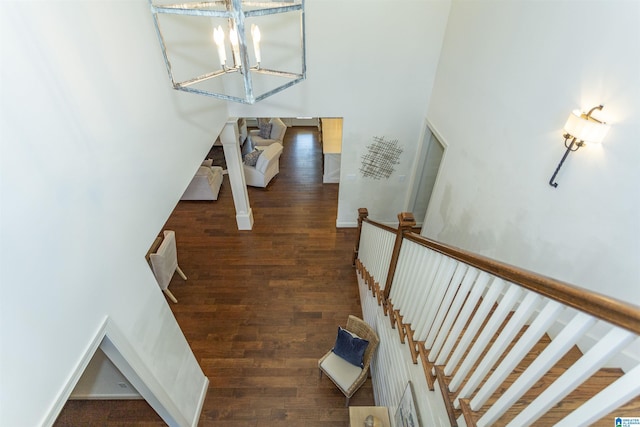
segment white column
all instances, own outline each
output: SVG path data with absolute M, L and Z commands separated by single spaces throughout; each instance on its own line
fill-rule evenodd
M 254 222 L 252 211 L 250 207 L 249 199 L 246 185 L 239 143 L 239 132 L 236 118 L 229 118 L 220 135 L 220 140 L 223 146 L 228 175 L 231 186 L 236 212 L 236 217 L 237 225 L 239 230 L 251 230 Z

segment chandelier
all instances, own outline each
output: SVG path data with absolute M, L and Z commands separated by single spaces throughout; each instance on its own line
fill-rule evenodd
M 297 84 L 306 78 L 304 0 L 278 1 L 262 1 L 222 0 L 207 2 L 192 2 L 177 4 L 165 4 L 158 0 L 149 0 L 154 23 L 169 77 L 174 89 L 240 103 L 252 104 Z

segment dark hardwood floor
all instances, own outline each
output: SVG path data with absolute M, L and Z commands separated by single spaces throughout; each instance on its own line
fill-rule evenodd
M 347 426 L 349 418 L 343 395 L 326 377 L 319 378 L 316 361 L 332 346 L 338 325 L 344 325 L 349 314 L 362 315 L 358 295 L 355 269 L 351 265 L 351 253 L 355 239 L 355 229 L 335 229 L 338 184 L 322 184 L 322 154 L 317 129 L 312 127 L 295 127 L 287 130 L 279 174 L 266 189 L 248 188 L 255 223 L 253 231 L 237 231 L 230 185 L 226 176 L 216 202 L 179 202 L 164 228 L 176 231 L 179 264 L 189 279 L 185 282 L 176 273 L 169 288 L 180 302 L 170 305 L 210 384 L 199 426 Z M 55 426 L 159 426 L 165 424 L 144 401 L 69 401 Z M 374 405 L 370 380 L 351 399 L 351 406 Z

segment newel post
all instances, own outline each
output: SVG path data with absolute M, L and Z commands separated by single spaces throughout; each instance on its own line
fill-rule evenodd
M 362 221 L 368 217 L 368 210 L 365 208 L 358 208 L 357 231 L 356 240 L 352 260 L 352 266 L 356 266 L 356 260 L 358 256 L 360 240 L 362 228 Z
M 388 300 L 394 275 L 395 273 L 404 234 L 409 233 L 416 224 L 413 214 L 410 212 L 403 212 L 397 215 L 399 222 L 395 242 L 387 276 L 384 292 L 384 301 Z

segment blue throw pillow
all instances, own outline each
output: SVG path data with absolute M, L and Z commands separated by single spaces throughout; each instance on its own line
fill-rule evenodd
M 363 357 L 369 343 L 368 341 L 358 337 L 354 337 L 351 333 L 340 327 L 338 327 L 338 333 L 333 350 L 335 354 L 350 363 L 363 369 Z

